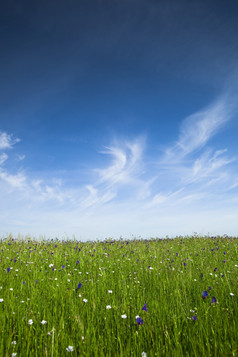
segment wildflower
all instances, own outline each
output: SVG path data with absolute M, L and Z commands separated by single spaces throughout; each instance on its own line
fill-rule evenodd
M 111 309 L 111 307 L 112 306 L 108 305 L 107 304 L 106 309 Z
M 33 324 L 33 320 L 31 319 L 29 319 L 28 322 L 29 325 L 32 325 Z
M 108 293 L 112 293 L 112 290 L 108 290 Z
M 76 289 L 76 291 L 81 288 L 82 284 L 80 283 L 79 283 Z
M 10 272 L 10 268 L 8 266 L 7 271 L 8 274 Z
M 208 296 L 208 292 L 207 291 L 203 291 L 202 299 L 203 298 L 204 299 Z
M 13 354 L 12 352 L 12 357 L 16 357 L 17 355 L 17 353 L 15 351 Z
M 79 264 L 79 260 L 77 260 L 76 264 Z
M 143 309 L 146 313 L 147 311 L 147 304 L 146 302 L 142 308 L 142 311 Z
M 142 352 L 142 357 L 147 357 L 147 353 L 146 352 Z
M 62 265 L 62 269 L 66 268 L 65 267 L 65 265 Z
M 16 341 L 12 341 L 11 343 L 12 345 L 16 345 L 18 343 Z
M 234 293 L 230 293 L 230 296 L 234 296 Z
M 217 271 L 218 268 L 216 268 L 218 267 L 214 268 L 214 272 Z
M 10 288 L 10 291 L 13 291 L 13 288 Z
M 50 269 L 52 266 L 53 268 L 53 264 L 49 264 Z
M 211 287 L 209 285 L 208 289 L 211 290 Z
M 192 317 L 193 321 L 196 321 L 197 320 L 197 316 L 195 315 Z
M 120 318 L 126 319 L 128 317 L 124 314 L 120 316 L 122 317 Z
M 191 309 L 190 312 L 192 313 L 196 312 L 195 311 Z
M 3 302 L 5 300 L 2 298 L 0 298 L 0 302 Z
M 67 352 L 73 352 L 74 351 L 74 347 L 72 346 L 68 346 L 66 349 Z
M 137 316 L 136 318 L 136 322 L 140 325 L 144 324 L 143 323 L 143 319 L 142 321 L 141 317 Z
M 88 301 L 88 300 L 84 298 L 83 300 L 86 304 Z
M 41 322 L 42 325 L 47 324 L 47 321 L 43 320 Z
M 215 297 L 212 297 L 212 299 L 211 303 L 216 303 L 217 301 Z

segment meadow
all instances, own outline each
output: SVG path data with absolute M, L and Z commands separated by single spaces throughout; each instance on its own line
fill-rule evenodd
M 55 240 L 15 239 L 11 236 L 0 241 L 0 356 L 35 357 L 52 356 L 133 356 L 137 357 L 172 356 L 238 356 L 238 238 L 222 237 L 178 237 L 174 239 L 126 240 L 115 240 L 88 242 L 80 242 L 76 240 Z

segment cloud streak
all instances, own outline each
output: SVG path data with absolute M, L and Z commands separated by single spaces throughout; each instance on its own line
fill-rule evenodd
M 179 139 L 172 148 L 168 148 L 166 152 L 168 160 L 174 157 L 183 159 L 182 158 L 199 150 L 204 147 L 213 136 L 218 133 L 221 128 L 225 126 L 227 122 L 231 120 L 233 116 L 234 112 L 234 107 L 232 102 L 229 102 L 228 98 L 223 97 L 218 100 L 206 108 L 190 116 L 183 121 L 181 126 Z

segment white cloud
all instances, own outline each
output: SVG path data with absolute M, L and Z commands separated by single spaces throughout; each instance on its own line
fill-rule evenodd
M 233 103 L 230 103 L 226 97 L 222 97 L 214 103 L 203 110 L 192 115 L 185 119 L 182 124 L 180 132 L 179 139 L 175 145 L 167 149 L 166 153 L 167 155 L 167 159 L 171 159 L 175 157 L 176 159 L 185 157 L 185 156 L 194 152 L 204 147 L 207 143 L 232 117 L 234 107 Z
M 15 143 L 19 142 L 20 140 L 18 138 L 14 139 L 13 140 L 12 135 L 10 135 L 5 132 L 0 132 L 0 150 L 11 149 Z
M 7 183 L 10 187 L 10 188 L 17 189 L 23 189 L 26 187 L 26 183 L 27 179 L 25 175 L 21 173 L 17 173 L 16 175 L 13 175 L 4 170 L 0 170 L 0 179 L 1 179 Z
M 4 153 L 0 155 L 0 165 L 1 165 L 8 159 L 8 155 Z

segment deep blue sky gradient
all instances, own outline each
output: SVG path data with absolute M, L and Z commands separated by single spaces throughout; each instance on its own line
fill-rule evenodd
M 125 236 L 155 236 L 189 234 L 196 231 L 202 234 L 238 234 L 238 194 L 237 145 L 238 124 L 237 117 L 238 43 L 238 1 L 205 0 L 189 1 L 116 0 L 22 1 L 9 0 L 0 6 L 0 189 L 1 201 L 0 206 L 1 234 L 13 233 L 51 236 L 74 235 L 81 239 L 92 239 Z

